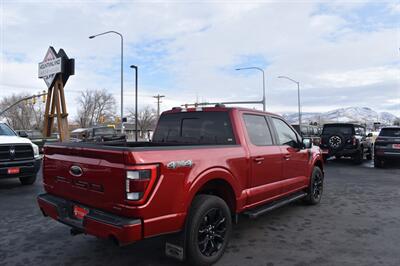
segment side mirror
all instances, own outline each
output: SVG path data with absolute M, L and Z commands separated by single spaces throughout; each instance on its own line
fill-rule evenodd
M 18 135 L 23 138 L 28 138 L 28 133 L 27 135 L 26 131 L 20 131 L 19 130 Z
M 303 143 L 303 147 L 304 149 L 308 149 L 312 147 L 312 140 L 309 138 L 303 138 L 302 143 Z

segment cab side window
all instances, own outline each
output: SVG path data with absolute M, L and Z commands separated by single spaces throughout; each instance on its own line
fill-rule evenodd
M 271 133 L 265 117 L 260 115 L 254 115 L 246 114 L 243 116 L 247 132 L 251 142 L 255 145 L 258 146 L 263 146 L 272 145 L 273 143 Z
M 365 133 L 365 131 L 363 127 L 355 127 L 355 134 L 358 135 L 363 136 L 367 135 Z
M 298 141 L 296 133 L 282 120 L 274 117 L 272 117 L 272 120 L 274 125 L 277 132 L 279 144 L 282 145 L 286 145 L 290 146 L 294 148 L 298 148 Z

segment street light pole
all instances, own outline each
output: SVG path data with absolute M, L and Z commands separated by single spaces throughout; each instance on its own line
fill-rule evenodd
M 299 125 L 300 135 L 302 135 L 301 131 L 302 117 L 301 110 L 300 93 L 300 87 L 299 82 L 290 78 L 286 76 L 278 76 L 278 78 L 281 78 L 286 79 L 293 82 L 297 84 L 298 94 L 298 113 Z
M 263 110 L 265 113 L 266 109 L 266 99 L 265 82 L 265 75 L 264 70 L 258 67 L 246 67 L 242 68 L 238 68 L 234 70 L 243 70 L 254 69 L 262 72 L 263 84 L 263 100 L 262 98 Z
M 99 36 L 112 33 L 119 35 L 121 39 L 121 76 L 121 113 L 121 121 L 123 121 L 123 35 L 120 33 L 116 31 L 108 31 L 102 33 L 90 36 L 89 35 L 89 39 L 92 39 L 98 36 Z M 122 123 L 121 125 L 121 131 L 122 129 Z
M 135 140 L 137 143 L 138 139 L 138 67 L 135 65 L 131 65 L 130 67 L 134 69 L 135 69 Z

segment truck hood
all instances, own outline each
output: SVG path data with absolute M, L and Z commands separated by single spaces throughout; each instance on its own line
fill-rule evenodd
M 31 142 L 30 140 L 26 138 L 22 138 L 17 136 L 8 136 L 0 135 L 0 144 L 31 144 Z

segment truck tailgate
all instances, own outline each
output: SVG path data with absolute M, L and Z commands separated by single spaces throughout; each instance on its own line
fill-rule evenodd
M 120 149 L 115 150 L 109 149 L 99 149 L 83 147 L 71 147 L 54 145 L 46 146 L 45 152 L 43 173 L 43 180 L 45 188 L 47 192 L 91 207 L 111 211 L 109 212 L 119 213 L 119 204 L 124 204 L 125 200 L 125 177 L 124 150 Z

